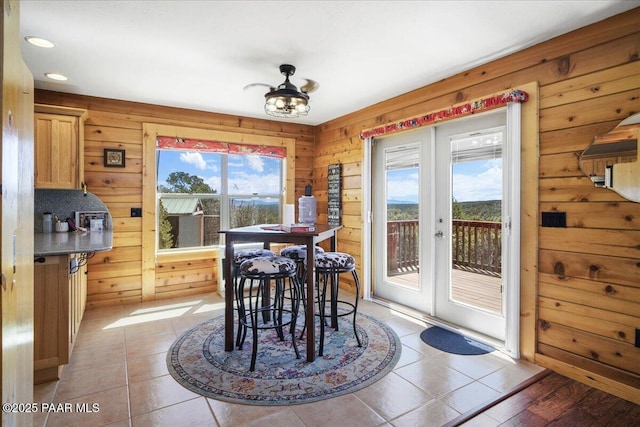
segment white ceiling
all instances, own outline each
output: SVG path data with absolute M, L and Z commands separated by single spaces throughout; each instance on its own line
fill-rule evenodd
M 276 86 L 284 80 L 278 69 L 279 64 L 290 63 L 298 68 L 291 81 L 300 87 L 305 77 L 318 81 L 321 87 L 311 95 L 309 116 L 295 121 L 316 125 L 410 91 L 570 31 L 639 6 L 640 1 L 592 0 L 580 1 L 173 1 L 93 1 L 21 0 L 21 36 L 41 36 L 56 44 L 52 49 L 37 48 L 22 40 L 22 55 L 34 76 L 35 88 L 268 119 L 263 110 L 265 87 L 242 88 L 256 81 Z M 68 76 L 67 82 L 54 82 L 44 77 L 44 72 L 58 72 Z

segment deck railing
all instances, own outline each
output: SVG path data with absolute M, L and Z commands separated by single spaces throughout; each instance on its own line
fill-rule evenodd
M 501 269 L 501 222 L 452 220 L 452 263 L 454 268 L 472 270 L 482 274 L 500 275 Z M 419 264 L 418 220 L 413 220 L 387 221 L 388 275 L 395 275 L 418 270 Z
M 453 266 L 462 269 L 472 269 L 482 273 L 500 274 L 501 270 L 501 222 L 477 221 L 453 220 L 452 227 L 452 254 Z
M 401 274 L 408 271 L 417 271 L 419 264 L 419 253 L 418 224 L 418 220 L 400 220 L 398 221 L 387 221 L 387 228 L 388 271 L 390 275 L 397 274 Z

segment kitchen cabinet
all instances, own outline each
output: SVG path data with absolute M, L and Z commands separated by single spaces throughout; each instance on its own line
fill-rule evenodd
M 69 257 L 71 267 L 69 279 L 70 296 L 69 313 L 69 339 L 71 348 L 75 344 L 81 321 L 86 307 L 87 291 L 87 272 L 86 261 L 81 260 L 81 254 L 72 254 Z
M 84 178 L 84 121 L 87 115 L 86 110 L 37 104 L 36 103 L 34 116 L 35 168 L 35 188 L 54 188 L 75 189 L 80 188 Z
M 79 254 L 37 257 L 34 264 L 34 383 L 38 384 L 59 379 L 63 365 L 68 363 L 75 342 L 86 303 L 86 266 L 79 267 L 72 275 L 74 269 L 70 271 L 70 262 L 74 259 L 79 259 Z

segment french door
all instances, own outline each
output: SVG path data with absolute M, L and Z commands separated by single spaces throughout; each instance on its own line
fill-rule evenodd
M 373 195 L 372 199 L 374 232 L 372 238 L 373 275 L 374 291 L 376 296 L 429 314 L 432 310 L 432 293 L 428 258 L 430 254 L 423 230 L 426 225 L 424 212 L 428 207 L 425 201 L 430 193 L 424 166 L 425 159 L 430 158 L 429 149 L 431 145 L 430 129 L 417 131 L 378 141 L 374 144 L 372 167 L 374 171 L 373 180 Z
M 505 170 L 503 166 L 503 147 L 506 140 L 506 116 L 503 112 L 470 119 L 453 121 L 437 127 L 435 140 L 436 150 L 435 173 L 437 177 L 435 219 L 435 305 L 434 316 L 463 327 L 503 341 L 505 337 L 505 295 L 502 277 L 503 245 L 502 223 L 504 203 Z
M 510 196 L 515 181 L 510 163 L 511 151 L 507 148 L 506 111 L 502 109 L 374 141 L 372 152 L 372 234 L 373 248 L 372 291 L 374 296 L 402 305 L 504 342 L 506 327 L 506 296 L 509 291 L 505 270 L 514 261 L 507 259 L 512 255 L 504 249 L 512 246 L 509 240 L 518 239 L 510 230 L 513 206 Z

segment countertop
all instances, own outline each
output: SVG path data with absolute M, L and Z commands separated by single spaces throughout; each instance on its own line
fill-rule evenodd
M 104 230 L 101 232 L 68 232 L 34 233 L 34 256 L 41 256 L 64 255 L 79 253 L 88 253 L 112 250 L 113 238 L 112 230 Z

